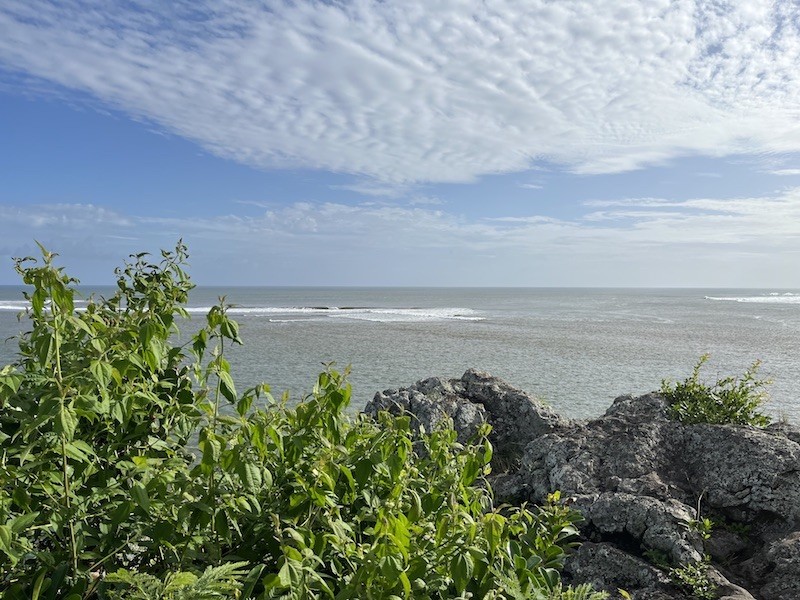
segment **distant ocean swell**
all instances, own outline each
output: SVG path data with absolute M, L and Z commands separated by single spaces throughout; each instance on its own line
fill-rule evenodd
M 360 306 L 301 306 L 281 307 L 259 306 L 233 306 L 228 311 L 230 315 L 250 316 L 255 317 L 264 316 L 273 322 L 291 322 L 330 319 L 346 319 L 363 321 L 386 322 L 464 321 L 482 321 L 487 318 L 474 309 L 453 307 L 437 308 L 395 308 Z M 0 300 L 0 311 L 25 311 L 29 306 L 25 301 Z M 211 306 L 187 307 L 189 314 L 205 314 L 210 310 Z M 81 311 L 80 302 L 76 302 L 76 309 Z
M 486 319 L 473 309 L 448 307 L 444 308 L 405 308 L 314 306 L 286 307 L 244 307 L 235 306 L 229 309 L 231 316 L 240 315 L 256 316 L 263 315 L 269 317 L 271 322 L 291 322 L 328 319 L 346 319 L 364 321 L 389 322 L 458 321 L 481 321 Z M 186 310 L 190 313 L 206 313 L 211 307 L 191 307 Z
M 748 296 L 735 296 L 727 297 L 705 296 L 705 300 L 745 303 L 778 304 L 800 304 L 800 294 L 786 293 L 780 293 L 774 292 L 766 295 Z

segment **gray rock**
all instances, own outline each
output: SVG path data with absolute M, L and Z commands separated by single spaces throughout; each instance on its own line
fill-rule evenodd
M 605 590 L 613 593 L 620 589 L 629 592 L 635 600 L 660 600 L 689 599 L 690 597 L 674 586 L 666 573 L 645 561 L 619 549 L 610 543 L 597 543 L 585 542 L 566 561 L 563 573 L 565 579 L 573 583 L 591 583 L 597 590 Z
M 655 498 L 624 493 L 605 492 L 584 507 L 582 511 L 590 525 L 603 537 L 624 535 L 644 549 L 660 551 L 677 564 L 700 561 L 703 557 L 702 540 L 685 525 L 692 517 L 690 510 L 686 506 L 675 500 L 662 501 Z M 581 511 L 580 500 L 574 507 Z
M 799 599 L 800 562 L 792 544 L 785 540 L 767 551 L 768 564 L 753 564 L 749 578 L 735 564 L 758 552 L 768 539 L 794 531 L 800 521 L 800 447 L 790 426 L 761 429 L 746 426 L 684 425 L 668 420 L 665 401 L 656 393 L 637 398 L 626 396 L 618 398 L 602 418 L 539 437 L 528 446 L 518 474 L 511 476 L 502 491 L 510 497 L 516 496 L 511 482 L 518 484 L 517 499 L 539 501 L 556 489 L 576 499 L 575 506 L 585 516 L 584 532 L 593 539 L 611 540 L 639 554 L 649 550 L 662 552 L 678 565 L 697 560 L 706 553 L 730 566 L 723 575 L 723 569 L 710 571 L 721 595 L 727 598 L 753 598 L 739 583 L 757 589 L 764 600 Z M 748 541 L 728 532 L 715 533 L 707 543 L 687 525 L 697 517 L 698 506 L 703 516 L 740 525 L 752 532 Z
M 406 388 L 378 392 L 363 411 L 372 416 L 383 410 L 395 414 L 411 414 L 416 422 L 419 430 L 432 431 L 448 419 L 452 420 L 460 442 L 466 442 L 475 435 L 481 425 L 486 422 L 492 425 L 490 440 L 495 448 L 495 458 L 492 465 L 499 471 L 505 471 L 520 458 L 526 445 L 534 438 L 567 426 L 570 422 L 531 396 L 486 373 L 470 369 L 459 379 L 448 380 L 436 377 L 422 380 Z
M 771 543 L 762 551 L 756 554 L 748 561 L 743 566 L 748 576 L 759 584 L 759 597 L 765 600 L 795 600 L 800 599 L 800 531 L 796 531 Z
M 487 374 L 470 369 L 459 380 L 427 379 L 405 389 L 377 394 L 365 411 L 374 414 L 380 410 L 411 413 L 427 431 L 451 418 L 461 441 L 466 441 L 487 420 L 493 426 L 492 440 L 503 473 L 492 479 L 497 501 L 542 503 L 551 492 L 560 491 L 585 518 L 580 528 L 587 542 L 568 560 L 564 575 L 574 583 L 589 582 L 607 590 L 625 589 L 637 599 L 687 598 L 670 580 L 669 575 L 641 558 L 659 555 L 674 565 L 685 565 L 711 555 L 710 579 L 718 586 L 718 597 L 733 600 L 800 600 L 800 429 L 782 422 L 763 429 L 744 426 L 684 425 L 669 419 L 665 400 L 659 393 L 618 397 L 601 418 L 585 422 L 570 422 L 524 393 Z M 691 523 L 702 516 L 728 525 L 727 529 L 718 526 L 706 540 Z
M 749 520 L 761 513 L 768 513 L 788 523 L 800 522 L 800 445 L 777 432 L 741 426 L 697 425 L 682 429 L 684 450 L 681 454 L 686 477 L 691 487 L 699 492 L 705 491 L 704 500 L 708 505 L 738 520 Z

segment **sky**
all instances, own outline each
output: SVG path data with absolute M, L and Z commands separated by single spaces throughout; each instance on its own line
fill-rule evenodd
M 191 276 L 200 285 L 595 286 L 800 288 L 800 4 L 795 0 L 326 0 L 126 0 L 4 0 L 0 5 L 0 284 L 18 284 L 11 257 L 36 254 L 36 240 L 60 255 L 60 264 L 86 284 L 113 283 L 113 270 L 131 253 L 173 248 L 179 238 L 189 244 Z

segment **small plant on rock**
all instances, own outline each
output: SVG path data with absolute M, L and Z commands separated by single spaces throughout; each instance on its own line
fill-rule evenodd
M 759 411 L 760 407 L 767 399 L 765 388 L 771 381 L 756 378 L 761 361 L 754 362 L 741 377 L 730 376 L 719 379 L 711 386 L 700 381 L 700 370 L 710 357 L 705 353 L 695 366 L 691 376 L 680 382 L 673 384 L 664 380 L 660 391 L 669 403 L 671 417 L 685 424 L 723 424 L 765 426 L 770 422 L 769 417 Z
M 709 563 L 709 557 L 705 556 L 703 560 L 677 567 L 670 570 L 670 575 L 674 582 L 686 589 L 696 598 L 700 600 L 714 600 L 716 597 L 717 586 L 710 580 L 708 575 Z

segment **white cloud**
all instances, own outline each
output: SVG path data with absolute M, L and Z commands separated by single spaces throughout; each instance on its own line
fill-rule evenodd
M 800 169 L 792 169 L 786 168 L 788 169 L 778 169 L 767 171 L 769 174 L 781 176 L 796 176 L 800 175 Z
M 391 184 L 375 181 L 360 181 L 352 184 L 336 185 L 330 185 L 331 189 L 350 191 L 363 195 L 376 197 L 395 198 L 401 196 L 409 190 L 409 186 L 400 184 Z
M 409 205 L 414 206 L 441 206 L 447 203 L 443 200 L 434 196 L 416 195 L 411 197 L 409 201 Z
M 541 158 L 583 173 L 617 172 L 666 161 L 679 155 L 800 152 L 800 16 L 800 6 L 793 1 L 623 0 L 612 2 L 521 0 L 402 0 L 359 0 L 343 3 L 238 0 L 126 4 L 79 0 L 52 3 L 6 0 L 0 8 L 0 62 L 27 81 L 33 76 L 76 90 L 194 141 L 216 154 L 263 168 L 304 167 L 356 174 L 384 182 L 468 181 L 485 174 L 526 170 Z
M 30 240 L 36 238 L 63 255 L 65 264 L 78 264 L 77 276 L 89 282 L 107 278 L 123 257 L 132 252 L 172 246 L 181 233 L 192 253 L 192 270 L 201 284 L 365 285 L 631 285 L 766 286 L 800 287 L 800 272 L 795 268 L 800 254 L 800 187 L 773 196 L 729 199 L 702 198 L 680 201 L 652 198 L 587 202 L 586 213 L 571 220 L 538 214 L 474 219 L 438 207 L 368 202 L 356 205 L 301 202 L 252 216 L 222 215 L 211 217 L 147 217 L 115 214 L 89 205 L 0 207 L 0 255 L 36 253 Z M 14 283 L 8 260 L 9 270 L 0 270 L 0 283 Z M 51 223 L 71 224 L 60 229 Z

